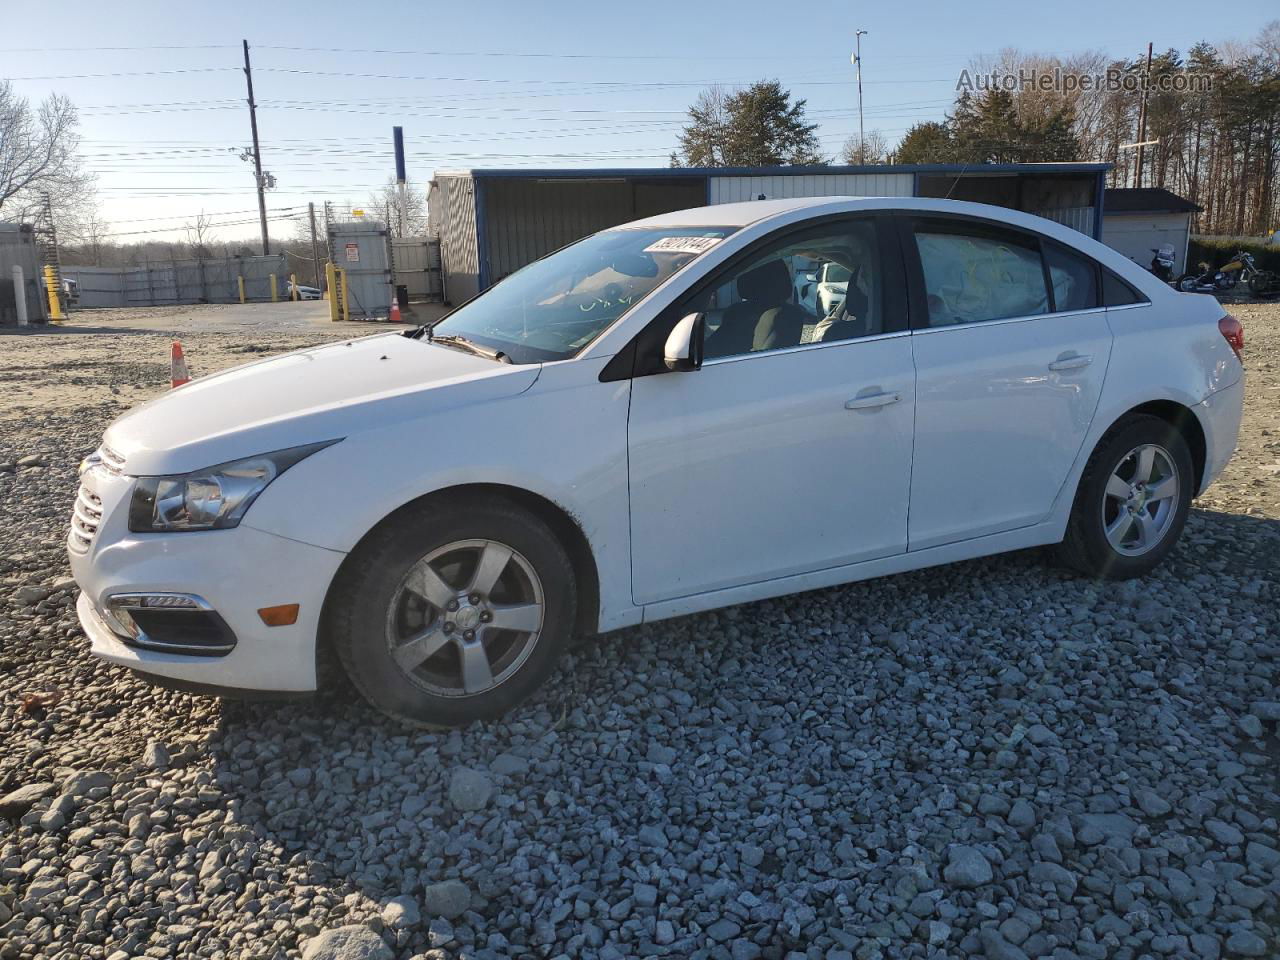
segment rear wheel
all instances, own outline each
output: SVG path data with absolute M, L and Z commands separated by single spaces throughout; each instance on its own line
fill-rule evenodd
M 550 673 L 569 639 L 576 612 L 576 587 L 570 559 L 549 528 L 535 516 L 505 500 L 473 499 L 425 503 L 405 509 L 366 538 L 345 564 L 327 607 L 328 636 L 354 685 L 375 706 L 389 715 L 419 724 L 453 726 L 504 714 L 532 693 Z
M 1065 538 L 1058 551 L 1064 563 L 1090 576 L 1125 579 L 1142 576 L 1154 569 L 1173 549 L 1184 526 L 1194 492 L 1193 468 L 1190 453 L 1180 433 L 1163 419 L 1142 415 L 1122 422 L 1101 438 L 1082 475 Z
M 1188 273 L 1179 278 L 1176 283 L 1177 289 L 1182 292 L 1196 292 L 1198 285 L 1198 279 L 1196 275 Z

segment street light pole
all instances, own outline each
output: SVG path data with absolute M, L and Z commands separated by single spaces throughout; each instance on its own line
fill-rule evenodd
M 865 135 L 863 123 L 863 104 L 861 70 L 860 40 L 861 36 L 869 34 L 867 30 L 857 30 L 855 36 L 856 49 L 854 59 L 857 75 L 859 122 L 859 164 L 865 164 Z

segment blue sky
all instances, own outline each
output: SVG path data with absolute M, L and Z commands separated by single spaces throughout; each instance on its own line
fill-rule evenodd
M 1062 54 L 1095 48 L 1117 57 L 1139 54 L 1148 42 L 1184 50 L 1197 40 L 1248 40 L 1277 12 L 1269 3 L 1251 2 L 1234 7 L 1230 26 L 1214 25 L 1201 2 L 1169 0 L 1159 5 L 1084 0 L 1058 5 L 993 2 L 842 3 L 706 2 L 586 3 L 238 2 L 189 4 L 60 0 L 54 29 L 40 4 L 10 4 L 0 45 L 0 73 L 33 101 L 57 90 L 81 107 L 84 152 L 98 179 L 104 215 L 123 239 L 177 239 L 181 233 L 138 233 L 176 227 L 202 210 L 216 216 L 218 240 L 255 234 L 253 178 L 235 150 L 250 141 L 239 40 L 251 42 L 265 167 L 278 178 L 267 204 L 283 217 L 311 201 L 359 206 L 392 173 L 391 126 L 405 126 L 410 178 L 424 185 L 435 169 L 499 166 L 665 166 L 686 109 L 703 86 L 776 77 L 807 102 L 826 151 L 834 156 L 857 125 L 857 99 L 850 57 L 855 29 L 863 29 L 865 128 L 881 130 L 892 144 L 913 122 L 940 118 L 953 98 L 957 74 L 974 56 L 1008 47 Z M 294 228 L 282 220 L 272 231 L 288 234 Z

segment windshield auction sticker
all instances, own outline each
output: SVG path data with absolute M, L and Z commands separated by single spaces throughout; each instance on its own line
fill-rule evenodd
M 698 255 L 706 252 L 719 242 L 721 238 L 715 237 L 686 237 L 674 236 L 661 239 L 644 248 L 643 252 L 650 253 L 665 253 Z

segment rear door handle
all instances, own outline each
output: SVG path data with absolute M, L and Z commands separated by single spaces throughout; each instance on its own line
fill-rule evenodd
M 1078 369 L 1085 367 L 1092 363 L 1093 357 L 1089 355 L 1076 354 L 1069 356 L 1063 357 L 1050 363 L 1047 368 L 1051 371 L 1062 371 Z
M 880 408 L 897 402 L 902 399 L 901 394 L 896 392 L 884 392 L 863 396 L 859 396 L 849 400 L 845 404 L 845 408 L 849 410 Z

